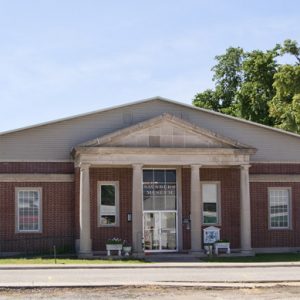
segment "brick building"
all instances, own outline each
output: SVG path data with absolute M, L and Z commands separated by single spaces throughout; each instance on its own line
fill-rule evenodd
M 245 253 L 268 251 L 291 251 L 300 249 L 300 157 L 300 136 L 291 133 L 158 97 L 137 102 L 4 133 L 0 134 L 0 253 L 23 252 L 25 248 L 41 250 L 54 244 L 74 246 L 80 255 L 85 256 L 104 251 L 107 238 L 118 237 L 129 242 L 136 253 L 151 252 L 199 252 L 203 247 L 203 228 L 213 225 L 220 228 L 221 238 L 229 240 L 233 249 Z

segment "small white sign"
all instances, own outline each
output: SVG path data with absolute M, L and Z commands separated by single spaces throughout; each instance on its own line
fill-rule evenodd
M 203 230 L 203 236 L 204 244 L 210 244 L 214 243 L 218 240 L 220 240 L 220 228 L 214 227 L 215 226 L 211 226 L 204 229 Z

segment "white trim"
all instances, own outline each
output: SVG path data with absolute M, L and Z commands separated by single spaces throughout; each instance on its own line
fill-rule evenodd
M 300 161 L 264 161 L 254 160 L 249 162 L 252 164 L 300 164 Z
M 42 196 L 43 192 L 42 187 L 15 187 L 15 217 L 16 221 L 15 226 L 15 232 L 18 233 L 42 233 Z M 38 224 L 38 230 L 20 230 L 19 227 L 19 198 L 18 196 L 20 191 L 33 191 L 38 192 L 39 198 L 39 202 L 38 219 L 39 217 Z
M 7 163 L 13 163 L 18 162 L 22 163 L 24 162 L 28 163 L 28 162 L 45 163 L 71 163 L 75 161 L 73 159 L 65 160 L 36 160 L 32 159 L 24 160 L 26 159 L 21 160 L 17 159 L 0 159 L 0 163 L 4 162 Z
M 221 155 L 219 154 L 228 155 L 248 155 L 255 154 L 256 150 L 251 148 L 242 148 L 238 149 L 230 148 L 191 148 L 163 147 L 165 148 L 159 147 L 76 147 L 75 149 L 78 154 L 103 154 L 107 155 L 108 154 L 151 154 L 166 154 L 170 155 L 179 154 L 205 154 L 205 155 L 209 154 L 213 155 L 216 154 Z M 246 161 L 249 162 L 249 159 Z
M 250 182 L 300 182 L 300 175 L 286 174 L 287 175 L 275 174 L 250 174 L 249 179 Z
M 200 180 L 201 189 L 202 205 L 202 226 L 221 226 L 222 222 L 221 217 L 221 182 L 219 181 L 201 181 L 201 177 Z M 217 188 L 217 201 L 216 205 L 217 209 L 217 223 L 204 223 L 204 202 L 203 198 L 202 189 L 203 184 L 216 184 Z
M 268 229 L 272 231 L 275 230 L 292 230 L 292 191 L 291 187 L 268 187 Z M 287 190 L 289 198 L 288 199 L 288 226 L 284 227 L 272 227 L 271 224 L 271 209 L 270 191 L 272 190 Z
M 76 155 L 75 166 L 80 166 L 81 163 L 87 163 L 94 166 L 101 165 L 133 165 L 133 164 L 174 166 L 179 165 L 216 165 L 220 166 L 227 165 L 236 165 L 249 164 L 249 156 L 253 149 L 235 149 L 213 148 L 153 148 L 136 148 L 114 147 L 79 147 Z
M 72 174 L 35 174 L 37 173 L 31 174 L 9 174 L 4 173 L 0 174 L 0 182 L 74 182 L 74 175 Z
M 120 211 L 119 206 L 120 202 L 119 197 L 120 199 L 119 185 L 119 181 L 98 181 L 97 184 L 97 199 L 98 197 L 97 204 L 97 226 L 100 227 L 119 227 L 120 225 Z M 115 219 L 115 223 L 113 224 L 101 224 L 101 186 L 103 186 L 104 185 L 111 185 L 115 187 L 115 204 L 116 210 Z
M 247 120 L 227 115 L 221 113 L 206 109 L 197 107 L 191 105 L 166 98 L 158 96 L 153 97 L 120 105 L 109 107 L 111 108 L 106 108 L 82 114 L 75 115 L 70 117 L 62 118 L 25 127 L 7 131 L 0 133 L 0 136 L 25 130 L 57 123 L 63 122 L 82 117 L 86 117 L 95 114 L 101 113 L 112 110 L 131 106 L 148 102 L 157 100 L 167 102 L 189 108 L 190 109 L 196 110 L 215 115 L 220 117 L 225 118 L 244 123 L 269 130 L 276 131 L 276 132 L 292 136 L 300 139 L 300 135 L 290 132 L 285 131 L 281 129 L 271 127 L 261 124 L 257 123 Z

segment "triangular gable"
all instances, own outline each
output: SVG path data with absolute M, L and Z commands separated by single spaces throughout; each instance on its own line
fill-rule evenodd
M 189 122 L 185 121 L 170 114 L 164 113 L 162 115 L 137 124 L 101 137 L 95 139 L 79 145 L 83 147 L 151 147 L 182 148 L 219 148 L 245 149 L 253 148 L 243 144 L 238 142 L 221 136 L 206 129 L 201 128 Z

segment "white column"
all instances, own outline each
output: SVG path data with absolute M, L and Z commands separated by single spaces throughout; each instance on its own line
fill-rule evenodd
M 249 178 L 249 169 L 250 165 L 241 165 L 240 178 L 240 218 L 241 250 L 244 253 L 248 253 L 248 254 L 252 253 L 251 240 L 251 210 L 250 201 Z
M 142 253 L 143 251 L 142 244 L 143 240 L 143 205 L 142 200 L 143 202 L 142 195 L 142 164 L 135 164 L 131 167 L 133 167 L 132 188 L 132 244 L 134 253 Z
M 176 170 L 176 176 L 177 194 L 177 201 L 178 205 L 177 209 L 178 229 L 178 249 L 180 253 L 183 249 L 183 234 L 182 214 L 182 167 L 177 167 Z
M 191 221 L 191 252 L 197 252 L 202 251 L 202 204 L 200 182 L 200 165 L 191 165 Z
M 89 170 L 90 164 L 80 164 L 80 194 L 79 198 L 80 204 L 79 210 L 80 218 L 80 230 L 79 253 L 80 256 L 91 256 L 92 252 L 91 245 L 90 222 L 90 187 Z

